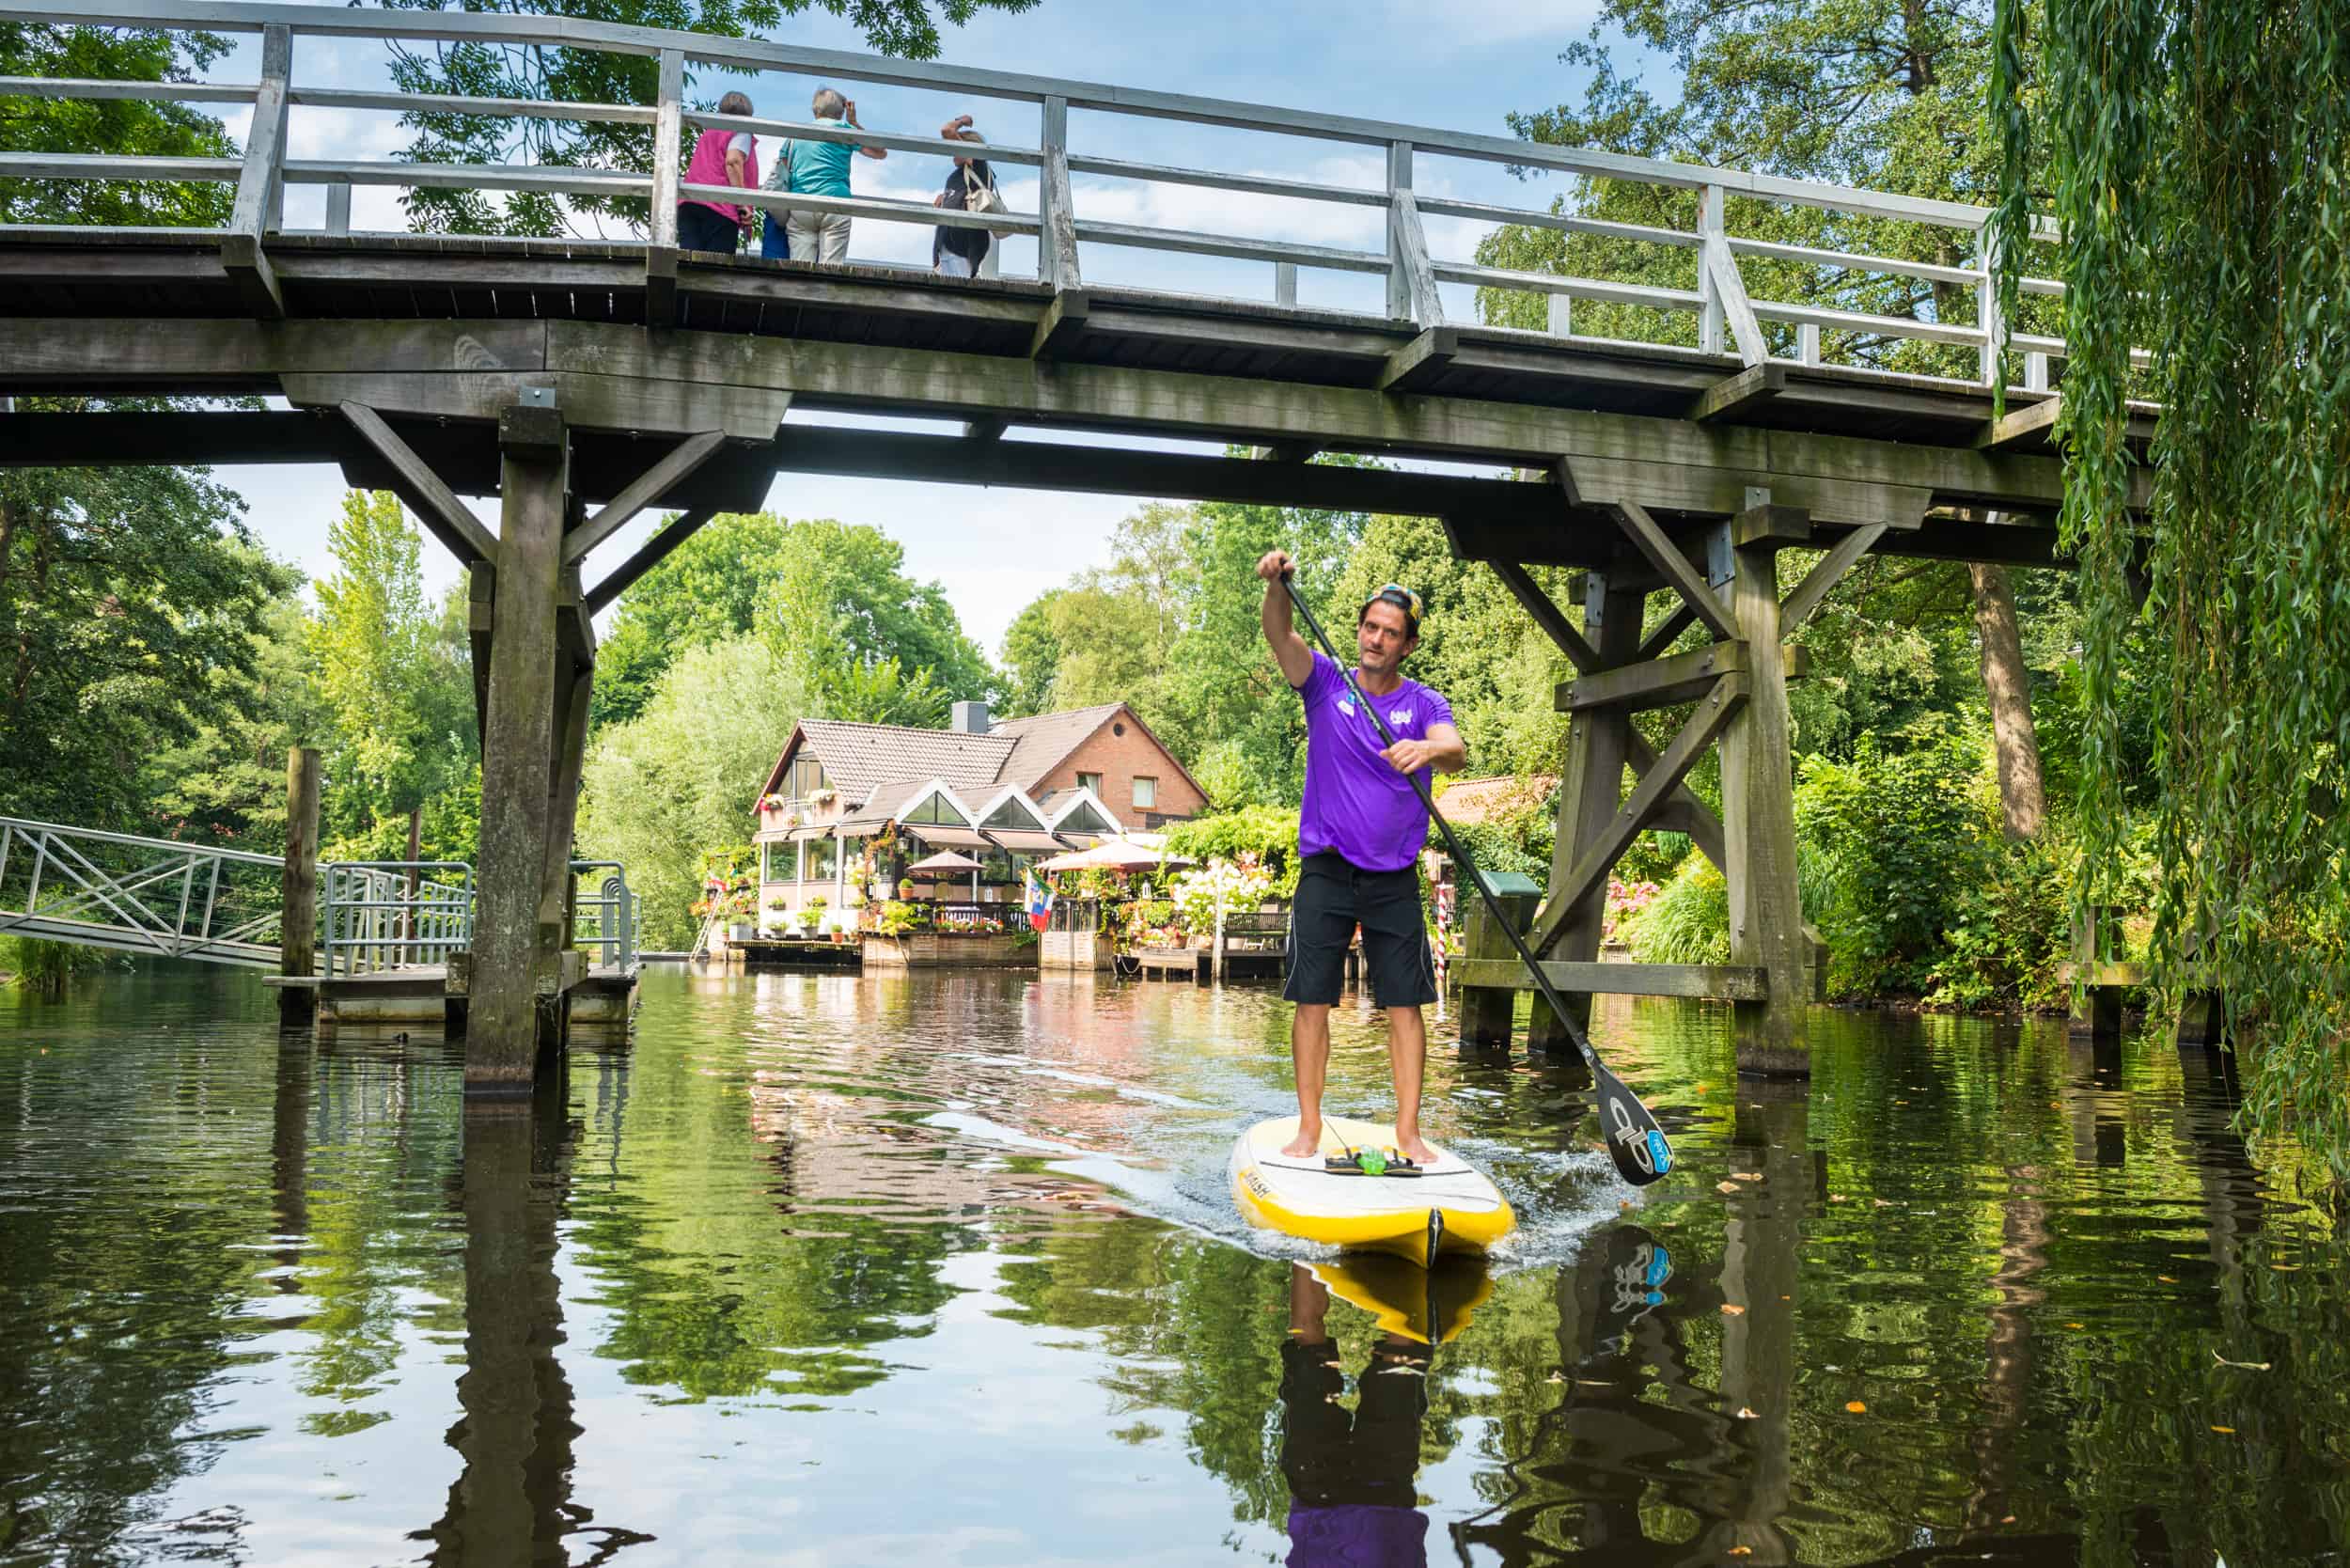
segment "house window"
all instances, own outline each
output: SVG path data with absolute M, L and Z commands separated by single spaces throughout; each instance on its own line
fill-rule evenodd
M 1038 830 L 1043 826 L 1016 798 L 1008 798 L 979 824 L 984 828 L 995 828 L 1017 830 Z
M 829 838 L 807 840 L 806 866 L 803 881 L 826 882 L 834 878 L 837 860 L 838 841 Z
M 1091 791 L 1098 798 L 1103 789 L 1103 775 L 1099 773 L 1089 773 L 1081 772 L 1076 775 L 1076 784 L 1079 789 Z
M 941 794 L 932 792 L 901 820 L 910 823 L 952 825 L 964 825 L 965 820 Z
M 804 757 L 795 760 L 791 771 L 791 795 L 804 800 L 827 786 L 828 781 L 820 760 L 810 757 Z
M 1154 777 L 1138 776 L 1133 779 L 1133 806 L 1138 809 L 1155 808 L 1155 791 L 1156 781 Z

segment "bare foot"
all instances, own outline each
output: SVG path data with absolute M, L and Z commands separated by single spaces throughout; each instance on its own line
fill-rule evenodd
M 1309 1158 L 1318 1152 L 1320 1146 L 1321 1129 L 1318 1121 L 1309 1130 L 1302 1123 L 1298 1135 L 1279 1152 L 1285 1156 L 1294 1158 Z
M 1409 1138 L 1399 1138 L 1397 1148 L 1403 1156 L 1417 1165 L 1426 1166 L 1434 1163 L 1437 1157 L 1435 1152 L 1423 1140 L 1416 1137 Z

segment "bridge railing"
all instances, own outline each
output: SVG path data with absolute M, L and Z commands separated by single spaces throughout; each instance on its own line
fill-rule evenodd
M 1697 345 L 1757 366 L 1775 356 L 1807 364 L 1862 362 L 1888 339 L 1971 349 L 1978 383 L 2001 375 L 2001 342 L 2023 357 L 2026 386 L 2045 387 L 2061 337 L 2008 331 L 1999 315 L 1989 209 L 1750 172 L 1203 97 L 564 18 L 191 0 L 0 2 L 0 20 L 261 34 L 259 80 L 246 85 L 0 79 L 1 95 L 253 104 L 252 128 L 240 159 L 0 152 L 0 177 L 54 180 L 193 180 L 234 182 L 238 194 L 224 244 L 258 243 L 282 227 L 287 185 L 325 185 L 325 231 L 349 233 L 352 189 L 366 185 L 647 199 L 653 255 L 676 250 L 676 201 L 698 198 L 917 226 L 978 227 L 1037 238 L 1039 278 L 1063 288 L 1081 283 L 1084 247 L 1120 247 L 1255 261 L 1270 266 L 1275 304 L 1295 305 L 1300 269 L 1382 274 L 1388 317 L 1433 328 L 1444 320 L 1439 283 L 1547 296 L 1549 331 L 1573 336 L 1576 302 L 1695 317 Z M 728 71 L 918 87 L 1037 106 L 1034 142 L 984 148 L 988 160 L 1038 174 L 1034 210 L 979 215 L 883 197 L 834 197 L 682 183 L 676 152 L 687 124 L 943 157 L 977 149 L 908 130 L 843 130 L 778 118 L 698 113 L 685 102 L 686 62 Z M 634 104 L 380 91 L 296 82 L 293 39 L 574 49 L 656 60 L 654 102 Z M 538 164 L 422 164 L 391 159 L 295 159 L 289 154 L 289 115 L 296 109 L 448 114 L 644 126 L 650 139 L 644 171 Z M 1117 221 L 1100 215 L 1108 182 L 1236 192 L 1371 217 L 1380 243 L 1355 247 Z M 1497 267 L 1430 250 L 1427 218 L 1538 228 L 1692 254 L 1693 287 L 1658 287 L 1649 268 L 1612 276 Z M 1465 200 L 1420 187 L 1420 174 L 1449 160 L 1653 187 L 1696 213 L 1689 227 L 1618 223 L 1580 213 Z M 1355 185 L 1140 162 L 1106 152 L 1151 141 L 1165 121 L 1246 130 L 1298 148 L 1370 148 L 1385 164 L 1381 183 Z M 1888 256 L 1734 231 L 1732 203 L 1747 215 L 1800 210 L 1834 216 L 1823 235 L 1882 233 L 1885 223 L 1919 227 L 1926 256 Z M 1750 291 L 1742 261 L 1766 260 L 1798 298 L 1767 298 Z M 1109 134 L 1108 149 L 1072 147 L 1071 111 Z M 1891 283 L 1907 291 L 1910 314 L 1858 307 Z M 2025 295 L 2061 296 L 2060 281 L 2027 277 Z
M 320 869 L 322 967 L 328 975 L 352 975 L 445 964 L 450 952 L 469 948 L 473 912 L 473 872 L 470 864 L 456 861 L 383 862 L 322 862 Z
M 123 951 L 273 969 L 278 964 L 283 861 L 277 856 L 0 817 L 0 933 Z

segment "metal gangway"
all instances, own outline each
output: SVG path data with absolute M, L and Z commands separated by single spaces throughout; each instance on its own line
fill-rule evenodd
M 285 861 L 282 856 L 0 816 L 0 933 L 154 956 L 278 971 Z M 440 967 L 471 943 L 475 888 L 473 866 L 462 861 L 334 861 L 320 864 L 320 970 L 329 978 Z M 573 861 L 572 881 L 604 872 L 591 889 L 572 891 L 572 940 L 595 967 L 627 972 L 635 966 L 636 902 L 617 861 Z

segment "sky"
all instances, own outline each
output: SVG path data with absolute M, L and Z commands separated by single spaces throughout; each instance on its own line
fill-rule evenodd
M 1451 3 L 1196 0 L 1178 6 L 1045 0 L 1024 15 L 986 13 L 944 33 L 942 63 L 1059 76 L 1505 135 L 1507 111 L 1539 109 L 1579 97 L 1585 82 L 1557 56 L 1591 27 L 1595 0 L 1455 0 Z M 1113 527 L 1143 499 L 782 474 L 765 502 L 778 515 L 875 525 L 902 544 L 909 576 L 941 583 L 968 633 L 992 653 L 1020 608 L 1075 572 L 1106 563 Z M 1145 163 L 1208 167 L 1366 186 L 1384 183 L 1384 160 L 1376 149 L 1257 133 L 1075 111 L 1070 128 L 1074 149 Z M 1083 217 L 1376 250 L 1384 246 L 1378 210 L 1078 176 L 1074 203 Z M 223 467 L 218 476 L 248 499 L 248 522 L 269 548 L 316 577 L 331 570 L 326 530 L 345 494 L 338 469 L 309 465 Z M 982 133 L 1007 145 L 1038 143 L 1037 107 L 841 81 L 867 128 L 930 135 L 953 113 L 973 113 Z M 1088 280 L 1269 299 L 1270 266 L 1086 244 L 1081 259 Z M 290 122 L 290 153 L 295 158 L 392 158 L 407 138 L 395 115 L 295 108 Z M 1418 189 L 1518 206 L 1547 206 L 1558 181 L 1516 180 L 1496 165 L 1422 158 Z M 386 59 L 380 42 L 300 39 L 293 67 L 296 86 L 383 86 Z M 928 201 L 948 165 L 901 152 L 885 161 L 855 160 L 855 194 Z M 743 88 L 760 115 L 804 118 L 812 79 L 772 72 L 748 80 L 711 75 L 689 85 L 689 96 Z M 931 229 L 859 220 L 852 258 L 927 262 Z M 1376 307 L 1384 284 L 1371 274 L 1301 270 L 1300 303 Z M 770 35 L 778 41 L 865 53 L 863 37 L 844 21 L 815 8 Z M 404 229 L 395 190 L 362 186 L 353 194 L 354 228 Z M 1432 255 L 1468 259 L 1485 225 L 1432 217 L 1427 224 Z M 288 195 L 288 228 L 322 224 L 323 189 L 295 186 Z M 207 73 L 216 80 L 253 81 L 258 43 L 247 40 Z M 1035 175 L 1005 165 L 998 180 L 1014 210 L 1035 211 Z M 1002 248 L 1006 274 L 1033 274 L 1034 241 L 1013 236 Z M 427 545 L 426 586 L 436 592 L 459 575 L 446 551 Z M 646 519 L 597 553 L 615 561 L 653 525 Z M 1470 318 L 1467 289 L 1445 285 L 1447 315 Z M 240 107 L 222 118 L 241 138 L 251 111 Z M 494 529 L 494 498 L 472 502 Z

